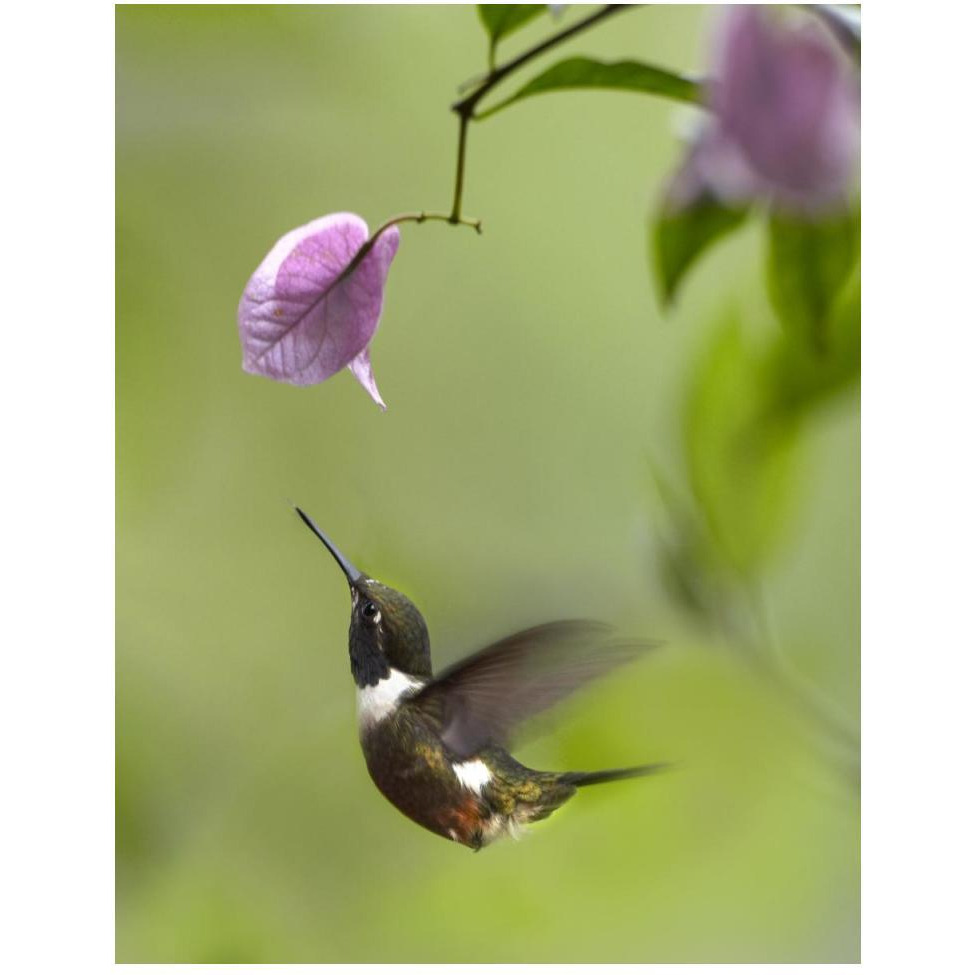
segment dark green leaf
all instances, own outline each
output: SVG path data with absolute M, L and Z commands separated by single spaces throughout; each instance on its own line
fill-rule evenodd
M 665 303 L 672 303 L 683 276 L 707 248 L 739 226 L 747 214 L 746 208 L 729 208 L 709 194 L 704 194 L 691 204 L 676 208 L 665 201 L 656 218 L 651 220 L 650 231 L 651 260 L 654 265 L 659 289 Z
M 702 97 L 700 83 L 670 71 L 634 61 L 607 63 L 584 57 L 574 57 L 558 63 L 548 69 L 528 83 L 509 98 L 481 113 L 477 118 L 485 118 L 521 99 L 546 92 L 573 89 L 612 89 L 654 94 L 685 102 L 700 103 Z
M 851 277 L 832 309 L 828 319 L 825 348 L 820 352 L 811 351 L 806 343 L 797 341 L 791 335 L 783 334 L 768 360 L 768 385 L 770 396 L 770 410 L 773 415 L 790 416 L 814 406 L 830 395 L 855 386 L 860 376 L 860 275 L 858 269 Z
M 477 5 L 477 14 L 489 36 L 492 66 L 494 59 L 494 51 L 497 44 L 500 40 L 541 14 L 546 11 L 546 5 Z
M 792 423 L 766 423 L 767 387 L 763 381 L 765 362 L 746 345 L 740 328 L 735 324 L 718 330 L 695 370 L 683 422 L 684 449 L 692 489 L 709 526 L 716 552 L 728 566 L 747 577 L 778 545 L 791 514 L 795 482 L 796 425 Z
M 828 345 L 828 318 L 839 294 L 848 280 L 859 255 L 859 210 L 854 210 L 816 220 L 774 214 L 769 220 L 767 279 L 770 299 L 783 326 L 819 353 L 825 353 Z

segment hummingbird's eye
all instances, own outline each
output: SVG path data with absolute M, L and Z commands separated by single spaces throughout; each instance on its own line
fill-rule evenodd
M 368 601 L 363 604 L 361 612 L 364 619 L 368 622 L 374 624 L 378 622 L 380 618 L 380 612 L 377 606 L 372 601 Z

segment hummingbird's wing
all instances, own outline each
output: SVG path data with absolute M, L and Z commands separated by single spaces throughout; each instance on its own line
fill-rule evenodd
M 515 726 L 563 699 L 588 682 L 633 659 L 657 644 L 619 639 L 608 625 L 592 621 L 578 620 L 549 623 L 516 633 L 454 664 L 427 684 L 410 701 L 436 719 L 441 724 L 441 739 L 449 749 L 463 758 L 474 754 L 487 744 L 505 744 Z

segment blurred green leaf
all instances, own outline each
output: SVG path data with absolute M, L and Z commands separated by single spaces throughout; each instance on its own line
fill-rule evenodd
M 522 99 L 546 92 L 575 89 L 612 89 L 659 95 L 683 102 L 700 103 L 701 91 L 698 82 L 670 71 L 636 61 L 604 62 L 585 57 L 573 57 L 557 63 L 533 79 L 507 99 L 479 114 L 476 118 L 483 119 Z
M 774 214 L 769 218 L 768 241 L 767 282 L 771 301 L 781 322 L 786 329 L 803 338 L 813 349 L 822 354 L 827 350 L 830 313 L 859 256 L 859 208 L 854 209 L 818 220 Z
M 657 571 L 666 592 L 683 611 L 698 622 L 712 626 L 720 613 L 724 595 L 718 579 L 721 567 L 716 565 L 711 546 L 693 499 L 684 496 L 664 474 L 659 465 L 651 464 L 651 470 L 659 515 L 657 519 L 657 543 L 654 551 Z
M 733 323 L 717 331 L 694 373 L 683 422 L 684 449 L 692 489 L 711 530 L 717 550 L 727 564 L 743 575 L 750 575 L 780 541 L 792 507 L 796 446 L 795 423 L 766 423 L 767 389 L 764 378 L 765 361 L 746 346 L 739 326 Z
M 796 342 L 792 335 L 783 335 L 769 357 L 767 368 L 771 410 L 780 414 L 792 414 L 814 406 L 830 395 L 851 387 L 860 380 L 860 274 L 857 268 L 835 302 L 827 321 L 825 346 L 821 354 L 812 354 L 804 342 Z
M 488 35 L 490 43 L 490 60 L 493 67 L 495 49 L 498 42 L 541 14 L 546 10 L 546 5 L 486 5 L 477 5 L 478 16 Z
M 696 261 L 712 244 L 738 227 L 747 215 L 747 208 L 729 208 L 710 195 L 702 195 L 691 205 L 675 209 L 665 201 L 656 217 L 651 219 L 649 236 L 651 259 L 662 300 L 669 305 L 674 299 L 679 285 L 684 275 Z

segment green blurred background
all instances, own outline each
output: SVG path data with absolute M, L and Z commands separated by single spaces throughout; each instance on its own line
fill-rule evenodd
M 471 129 L 465 212 L 484 219 L 484 236 L 444 225 L 404 226 L 372 359 L 389 411 L 382 415 L 346 371 L 316 388 L 297 389 L 242 373 L 234 311 L 247 278 L 280 234 L 323 213 L 351 209 L 375 225 L 396 212 L 449 207 L 457 131 L 448 107 L 458 84 L 484 68 L 487 44 L 472 7 L 145 7 L 117 8 L 117 960 L 127 962 L 467 962 L 856 961 L 859 954 L 859 801 L 857 788 L 788 698 L 752 671 L 724 637 L 687 617 L 660 575 L 661 508 L 650 469 L 682 483 L 684 408 L 697 366 L 731 315 L 758 341 L 778 331 L 762 287 L 762 239 L 755 225 L 723 243 L 690 275 L 675 311 L 663 314 L 648 272 L 645 217 L 675 161 L 692 112 L 640 95 L 586 93 L 540 96 Z M 580 696 L 518 756 L 539 768 L 593 768 L 662 759 L 680 760 L 679 773 L 588 791 L 522 841 L 499 844 L 475 856 L 412 825 L 375 792 L 359 752 L 347 655 L 348 593 L 339 571 L 290 510 L 290 500 L 304 505 L 359 565 L 410 594 L 428 618 L 438 665 L 523 625 L 565 616 L 592 615 L 668 642 L 656 656 Z M 859 417 L 856 393 L 828 398 L 805 420 L 789 498 L 797 514 L 759 575 L 767 622 L 781 653 L 855 724 L 859 697 Z M 696 72 L 706 58 L 713 10 L 689 6 L 640 9 L 611 20 L 560 49 L 614 59 L 633 56 Z M 547 16 L 501 44 L 504 58 L 553 30 Z

